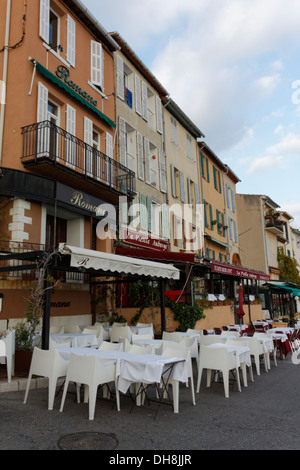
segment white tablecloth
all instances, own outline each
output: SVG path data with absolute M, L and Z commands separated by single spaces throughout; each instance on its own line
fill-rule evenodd
M 53 340 L 57 343 L 63 343 L 69 341 L 71 341 L 71 347 L 73 348 L 80 347 L 97 346 L 98 344 L 96 334 L 90 334 L 72 333 L 70 334 L 52 334 L 51 336 Z
M 236 346 L 232 345 L 228 345 L 225 343 L 215 343 L 210 345 L 209 344 L 208 348 L 223 348 L 225 347 L 228 351 L 233 352 L 231 351 L 235 352 L 237 361 L 237 367 L 238 367 L 242 364 L 240 363 L 244 363 L 248 366 L 252 365 L 251 364 L 251 362 L 250 349 L 246 346 L 242 346 L 238 345 Z
M 109 360 L 113 359 L 117 361 L 116 373 L 118 377 L 118 390 L 125 394 L 132 383 L 144 383 L 149 384 L 156 383 L 160 383 L 162 375 L 169 367 L 173 365 L 170 376 L 170 378 L 177 380 L 184 383 L 188 381 L 188 367 L 186 361 L 179 358 L 174 358 L 150 354 L 136 354 L 119 351 L 110 351 L 85 348 L 64 348 L 57 350 L 65 360 L 69 360 L 71 353 L 83 355 L 95 355 L 101 359 L 105 360 Z

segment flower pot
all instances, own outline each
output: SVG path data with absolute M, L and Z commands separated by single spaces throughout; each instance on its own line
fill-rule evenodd
M 16 350 L 15 353 L 15 373 L 17 373 L 28 374 L 29 372 L 33 351 L 25 350 Z

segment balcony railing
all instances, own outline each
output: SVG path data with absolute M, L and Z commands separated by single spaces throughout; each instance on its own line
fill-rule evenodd
M 135 173 L 116 161 L 81 140 L 55 125 L 49 121 L 44 121 L 27 126 L 22 127 L 23 143 L 23 152 L 22 159 L 23 163 L 40 163 L 44 160 L 50 161 L 55 165 L 59 165 L 80 174 L 84 177 L 103 184 L 110 187 L 123 194 L 132 196 L 135 191 Z

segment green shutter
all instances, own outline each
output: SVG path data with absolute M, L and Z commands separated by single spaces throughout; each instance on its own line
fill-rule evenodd
M 201 170 L 202 177 L 203 177 L 205 176 L 204 171 L 204 167 L 203 154 L 204 153 L 200 152 L 200 156 Z

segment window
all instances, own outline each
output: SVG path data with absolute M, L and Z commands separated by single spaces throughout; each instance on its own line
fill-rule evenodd
M 125 100 L 131 109 L 133 105 L 133 73 L 131 69 L 127 65 L 120 56 L 117 56 L 117 95 L 120 99 Z
M 95 41 L 91 41 L 91 84 L 100 89 L 100 91 L 104 92 L 104 79 L 103 60 L 104 62 L 103 55 L 103 49 L 101 43 Z
M 214 166 L 213 165 L 213 169 L 214 185 L 215 189 L 221 193 L 222 193 L 221 182 L 221 174 L 219 170 Z
M 210 182 L 209 162 L 208 158 L 204 156 L 202 152 L 200 152 L 200 158 L 201 174 L 204 179 L 206 179 L 207 182 Z
M 160 188 L 161 192 L 166 193 L 167 191 L 167 171 L 166 156 L 164 152 L 160 149 L 159 150 L 159 162 L 160 182 Z
M 101 147 L 101 140 L 99 131 L 94 127 L 93 121 L 86 117 L 84 119 L 84 140 L 87 145 L 86 150 L 84 167 L 88 176 L 95 177 L 98 179 L 102 179 L 106 180 L 107 176 L 107 170 L 103 167 L 103 163 L 101 159 L 100 149 Z
M 190 135 L 188 134 L 186 135 L 187 145 L 187 155 L 190 160 L 193 160 L 192 142 L 192 139 Z
M 47 49 L 60 58 L 67 65 L 75 67 L 76 45 L 76 23 L 70 15 L 67 15 L 67 33 L 66 56 L 67 62 L 59 55 L 64 49 L 60 42 L 61 38 L 60 30 L 63 23 L 62 16 L 56 11 L 50 7 L 50 0 L 40 0 L 40 20 L 39 33 L 44 42 L 47 46 Z
M 120 163 L 135 172 L 136 172 L 136 155 L 137 149 L 135 131 L 128 123 L 126 123 L 124 119 L 120 117 L 119 120 L 119 159 Z
M 171 116 L 170 118 L 171 122 L 171 142 L 175 144 L 176 145 L 178 144 L 177 135 L 177 123 L 175 119 Z

